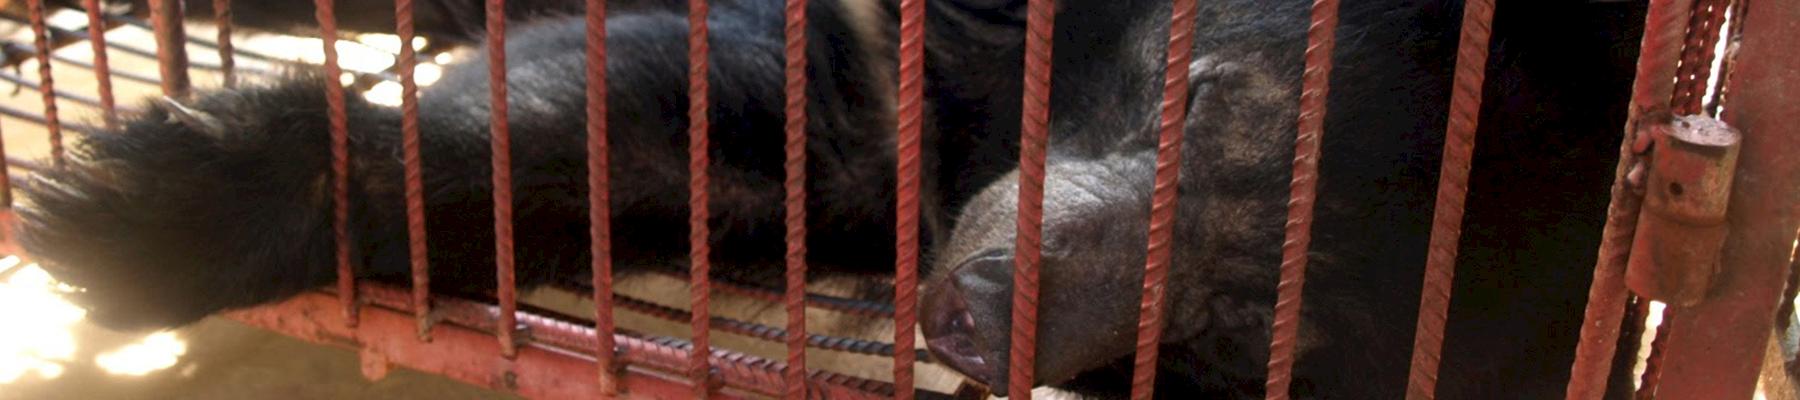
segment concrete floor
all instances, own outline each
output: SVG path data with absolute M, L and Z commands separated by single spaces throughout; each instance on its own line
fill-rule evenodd
M 51 379 L 32 372 L 10 383 L 0 383 L 0 399 L 92 399 L 96 400 L 119 399 L 454 399 L 462 400 L 515 399 L 513 395 L 481 389 L 442 377 L 398 368 L 380 381 L 369 381 L 360 376 L 356 354 L 348 350 L 313 345 L 241 325 L 235 322 L 214 318 L 174 332 L 187 346 L 176 364 L 139 377 L 109 372 L 94 360 L 102 353 L 140 340 L 145 336 L 109 332 L 80 322 L 68 330 L 77 346 L 72 358 L 59 363 L 62 372 Z
M 188 327 L 166 332 L 123 333 L 104 330 L 81 320 L 81 311 L 57 297 L 55 284 L 31 264 L 0 283 L 0 319 L 10 323 L 0 330 L 0 400 L 21 399 L 509 399 L 517 397 L 397 366 L 381 381 L 364 380 L 356 353 L 341 348 L 315 345 L 249 327 L 227 319 L 210 318 Z M 817 350 L 809 352 L 809 366 L 865 378 L 889 380 L 889 361 L 880 357 Z M 824 310 L 809 312 L 809 327 L 818 333 L 884 340 L 882 332 L 891 332 L 892 324 L 837 317 Z M 679 280 L 665 277 L 641 277 L 622 280 L 620 293 L 667 305 L 677 305 L 686 296 Z M 718 315 L 767 324 L 779 324 L 783 314 L 780 308 L 721 293 L 713 306 Z M 714 331 L 714 346 L 778 360 L 785 351 L 781 344 Z M 668 321 L 620 310 L 618 314 L 621 327 L 675 337 L 688 337 L 686 322 Z M 591 302 L 567 292 L 551 290 L 529 293 L 523 301 L 573 315 L 592 309 Z M 947 393 L 959 382 L 955 374 L 935 365 L 919 364 L 918 377 L 921 387 Z

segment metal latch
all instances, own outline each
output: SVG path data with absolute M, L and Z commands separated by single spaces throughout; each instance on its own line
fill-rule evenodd
M 1643 155 L 1642 163 L 1634 167 L 1627 177 L 1629 185 L 1644 197 L 1626 274 L 1627 287 L 1640 296 L 1678 306 L 1692 305 L 1704 299 L 1718 270 L 1722 248 L 1728 231 L 1726 213 L 1742 138 L 1740 133 L 1720 120 L 1705 116 L 1681 116 L 1668 119 L 1666 123 L 1654 123 L 1639 131 L 1633 149 Z

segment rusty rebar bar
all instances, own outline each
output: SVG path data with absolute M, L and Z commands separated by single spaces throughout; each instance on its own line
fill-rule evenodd
M 418 87 L 415 74 L 417 64 L 411 44 L 415 36 L 414 4 L 412 0 L 396 0 L 396 34 L 402 43 L 401 54 L 397 59 L 402 90 L 401 103 L 402 118 L 401 122 L 403 161 L 403 175 L 407 221 L 410 270 L 417 334 L 420 340 L 430 340 L 432 325 L 430 299 L 429 259 L 420 144 Z
M 188 39 L 182 21 L 184 12 L 180 5 L 182 0 L 149 0 L 152 27 L 157 44 L 156 55 L 162 80 L 162 90 L 165 95 L 180 99 L 186 98 L 189 94 L 191 87 L 188 71 L 189 62 L 185 46 Z M 317 13 L 321 21 L 321 30 L 325 30 L 324 17 L 333 17 L 327 9 L 332 6 L 327 2 Z M 335 56 L 335 51 L 328 43 L 326 47 L 329 55 Z M 331 25 L 335 29 L 335 21 Z
M 710 278 L 709 175 L 710 156 L 709 151 L 709 36 L 707 22 L 709 7 L 707 0 L 688 0 L 689 119 L 688 134 L 689 173 L 690 287 L 692 347 L 687 374 L 694 383 L 694 398 L 706 399 L 711 392 L 710 363 Z
M 118 123 L 107 43 L 105 36 L 107 26 L 100 9 L 100 0 L 83 0 L 83 4 L 87 18 L 88 39 L 92 56 L 92 68 L 95 74 L 97 89 L 103 115 L 104 125 L 108 130 L 117 129 Z
M 1317 196 L 1318 169 L 1329 85 L 1336 36 L 1338 0 L 1315 0 L 1312 7 L 1305 58 L 1298 127 L 1290 186 L 1290 195 L 1277 298 L 1274 311 L 1265 398 L 1271 400 L 1288 399 L 1301 314 L 1314 208 Z
M 807 65 L 806 51 L 807 41 L 807 0 L 787 0 L 785 6 L 784 52 L 785 82 L 785 177 L 786 279 L 784 303 L 787 313 L 786 343 L 788 348 L 787 367 L 783 384 L 785 388 L 784 397 L 789 400 L 803 400 L 807 397 L 804 383 L 807 339 L 805 294 L 807 270 L 806 215 L 806 128 L 808 115 L 806 111 Z
M 1587 306 L 1566 396 L 1566 400 L 1589 400 L 1603 398 L 1617 345 L 1627 294 L 1624 285 L 1624 269 L 1628 263 L 1642 201 L 1626 184 L 1625 173 L 1640 160 L 1632 145 L 1644 115 L 1667 109 L 1672 92 L 1685 25 L 1693 0 L 1652 0 L 1646 15 L 1646 26 L 1641 44 L 1624 137 L 1620 149 L 1620 160 L 1617 166 L 1597 261 L 1589 293 Z
M 1050 111 L 1049 107 L 1055 8 L 1055 0 L 1032 0 L 1028 2 L 1025 48 L 1024 83 L 1020 147 L 1016 241 L 1014 247 L 1013 294 L 1009 359 L 1008 395 L 1012 398 L 1030 400 L 1035 377 L 1036 330 L 1041 246 L 1043 191 Z
M 227 88 L 235 88 L 237 84 L 234 49 L 231 36 L 233 28 L 232 0 L 213 0 L 214 22 L 217 30 L 216 34 L 218 46 L 217 51 L 220 62 L 223 86 Z
M 913 348 L 917 313 L 917 274 L 919 251 L 919 203 L 923 109 L 925 0 L 901 0 L 899 25 L 897 114 L 896 248 L 894 316 L 895 324 L 894 342 L 897 348 Z M 897 400 L 911 400 L 916 394 L 914 387 L 914 359 L 909 352 L 901 352 L 894 357 L 893 374 Z
M 1189 75 L 1196 18 L 1196 0 L 1173 0 L 1160 111 L 1159 137 L 1150 216 L 1147 235 L 1147 254 L 1140 306 L 1131 395 L 1134 400 L 1151 400 L 1154 393 L 1158 354 L 1164 322 L 1166 288 L 1174 243 L 1174 231 L 1181 167 L 1181 149 L 1188 109 L 1186 103 L 1190 88 Z
M 591 268 L 594 291 L 593 296 L 596 307 L 594 324 L 598 339 L 595 349 L 598 381 L 602 395 L 615 396 L 621 391 L 618 372 L 624 366 L 616 364 L 614 335 L 616 330 L 612 305 L 614 301 L 612 244 L 610 218 L 610 161 L 607 118 L 606 37 L 606 9 L 604 0 L 588 0 L 586 6 L 586 68 L 587 166 L 588 170 Z
M 27 5 L 31 27 L 33 32 L 39 78 L 39 89 L 41 93 L 43 113 L 52 162 L 59 167 L 64 161 L 64 153 L 61 124 L 57 104 L 57 96 L 54 86 L 53 69 L 51 59 L 51 48 L 46 26 L 44 0 L 28 0 Z
M 1672 107 L 1678 115 L 1694 115 L 1703 111 L 1702 107 L 1708 85 L 1708 77 L 1713 70 L 1712 65 L 1715 55 L 1715 46 L 1721 34 L 1721 26 L 1725 20 L 1731 0 L 1698 0 L 1691 15 L 1677 76 L 1678 81 L 1673 94 Z
M 487 14 L 486 25 L 487 30 L 488 74 L 490 93 L 490 141 L 494 211 L 497 293 L 501 315 L 497 333 L 503 356 L 510 358 L 516 356 L 517 348 L 515 315 L 517 310 L 513 221 L 513 196 L 511 162 L 511 145 L 508 112 L 507 60 L 506 62 L 504 0 L 487 0 L 485 5 Z
M 1635 398 L 1641 400 L 1652 400 L 1657 398 L 1656 393 L 1661 381 L 1663 369 L 1663 362 L 1669 337 L 1673 332 L 1670 325 L 1676 307 L 1666 305 L 1660 316 L 1660 324 L 1650 344 L 1650 352 L 1644 361 L 1644 371 L 1639 378 L 1640 383 L 1635 393 Z M 1648 298 L 1640 301 L 1649 302 Z
M 1411 400 L 1435 399 L 1435 394 L 1443 335 L 1449 305 L 1473 154 L 1480 113 L 1494 9 L 1494 0 L 1475 0 L 1465 4 L 1447 132 L 1438 186 L 1437 197 L 1412 358 L 1407 398 Z
M 333 227 L 338 280 L 337 287 L 346 323 L 354 326 L 357 321 L 356 278 L 351 259 L 349 225 L 349 177 L 348 132 L 344 88 L 337 80 L 341 72 L 338 62 L 338 53 L 333 45 L 337 38 L 337 26 L 333 0 L 315 0 L 316 18 L 319 24 L 323 41 L 324 61 L 323 67 L 325 72 L 322 78 L 327 102 L 331 141 L 333 189 Z M 165 90 L 171 77 L 164 72 Z M 180 76 L 185 90 L 185 70 Z M 178 25 L 181 19 L 177 18 L 172 21 Z

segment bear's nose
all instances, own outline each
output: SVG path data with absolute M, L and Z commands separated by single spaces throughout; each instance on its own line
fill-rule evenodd
M 1009 341 L 1012 256 L 1004 250 L 990 250 L 964 261 L 938 282 L 927 287 L 923 294 L 921 329 L 930 352 L 945 365 L 993 389 L 995 395 L 1004 396 L 1006 385 L 1006 358 Z

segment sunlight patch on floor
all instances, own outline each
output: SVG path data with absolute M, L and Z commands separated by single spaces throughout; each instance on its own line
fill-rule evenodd
M 104 370 L 112 374 L 140 376 L 170 367 L 176 364 L 187 349 L 186 343 L 172 332 L 160 332 L 149 335 L 137 342 L 97 356 L 94 362 Z
M 11 383 L 31 373 L 42 379 L 55 379 L 65 372 L 65 364 L 75 360 L 76 340 L 73 329 L 87 315 L 84 310 L 62 298 L 60 294 L 72 290 L 58 283 L 36 264 L 19 265 L 20 259 L 10 256 L 0 260 L 0 270 L 18 268 L 0 286 L 0 304 L 8 305 L 0 309 L 0 320 L 9 321 L 12 326 L 8 329 L 0 329 L 0 384 Z M 174 366 L 186 349 L 186 343 L 172 332 L 160 332 L 145 336 L 137 342 L 100 354 L 93 361 L 111 374 L 139 376 Z
M 34 374 L 44 379 L 54 379 L 64 372 L 63 364 L 72 360 L 76 352 L 76 344 L 71 328 L 85 316 L 85 311 L 62 299 L 56 292 L 59 288 L 46 272 L 34 264 L 19 266 L 19 258 L 10 256 L 0 260 L 0 270 L 19 268 L 0 285 L 0 306 L 0 321 L 8 321 L 9 329 L 0 329 L 0 384 L 13 382 L 28 374 Z

